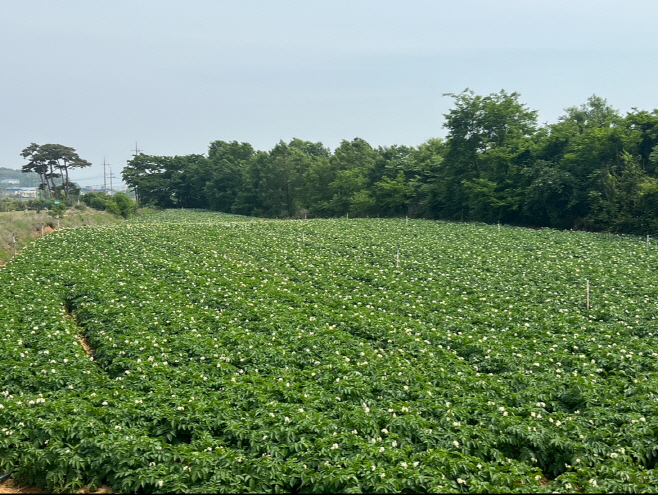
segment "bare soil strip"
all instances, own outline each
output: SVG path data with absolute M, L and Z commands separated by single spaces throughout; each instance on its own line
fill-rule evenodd
M 78 336 L 78 339 L 87 354 L 91 356 L 93 354 L 93 350 L 90 346 L 86 339 L 82 336 Z
M 31 486 L 22 487 L 18 488 L 13 479 L 8 479 L 0 484 L 0 494 L 31 494 L 44 493 L 39 488 Z
M 44 493 L 40 488 L 33 486 L 25 486 L 19 487 L 12 478 L 0 483 L 0 494 L 40 494 Z M 100 487 L 95 491 L 91 492 L 86 484 L 80 489 L 74 492 L 78 494 L 112 494 L 114 493 L 110 487 L 104 485 Z
M 77 335 L 78 340 L 87 354 L 89 356 L 93 355 L 93 350 L 89 344 L 84 336 L 79 333 Z M 69 312 L 64 315 L 65 318 L 71 318 L 73 323 L 77 326 L 77 323 L 72 314 Z

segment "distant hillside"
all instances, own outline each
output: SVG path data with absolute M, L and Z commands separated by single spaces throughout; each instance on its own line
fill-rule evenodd
M 20 186 L 24 187 L 28 187 L 37 186 L 39 183 L 39 179 L 37 174 L 33 173 L 24 173 L 19 169 L 15 169 L 0 167 L 0 181 L 7 179 L 17 179 L 21 181 Z

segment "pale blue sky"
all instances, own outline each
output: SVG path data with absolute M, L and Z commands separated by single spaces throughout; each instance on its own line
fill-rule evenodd
M 594 92 L 624 112 L 634 107 L 651 110 L 658 107 L 658 38 L 656 34 L 658 0 L 480 1 L 293 0 L 77 1 L 0 0 L 0 166 L 21 167 L 20 151 L 31 142 L 55 142 L 74 147 L 95 166 L 72 176 L 82 184 L 99 184 L 104 155 L 118 176 L 136 140 L 145 153 L 168 155 L 206 152 L 209 142 L 216 139 L 246 141 L 260 149 L 271 149 L 277 141 L 298 137 L 336 148 L 341 139 L 364 138 L 374 146 L 398 144 L 417 145 L 429 138 L 444 135 L 442 114 L 450 108 L 451 100 L 441 94 L 470 88 L 482 95 L 502 89 L 521 92 L 521 100 L 540 112 L 540 121 L 554 122 L 567 106 L 582 104 Z

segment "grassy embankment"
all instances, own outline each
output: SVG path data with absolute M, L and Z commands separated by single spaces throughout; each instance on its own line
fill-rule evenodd
M 17 241 L 16 248 L 17 255 L 21 253 L 22 248 L 41 235 L 41 227 L 43 223 L 44 236 L 57 229 L 58 222 L 45 211 L 38 213 L 34 211 L 22 212 L 15 211 L 13 212 L 0 212 L 0 266 L 13 257 L 12 233 L 14 233 Z M 120 217 L 109 213 L 88 208 L 84 211 L 72 209 L 65 212 L 59 222 L 59 228 L 75 228 L 87 225 L 98 225 L 118 223 L 125 220 Z

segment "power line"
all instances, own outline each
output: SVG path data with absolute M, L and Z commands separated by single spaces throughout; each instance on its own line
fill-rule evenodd
M 98 176 L 83 178 L 79 178 L 73 180 L 77 181 L 92 180 L 98 179 L 103 177 L 103 175 L 99 175 Z

